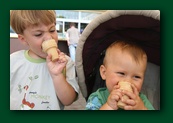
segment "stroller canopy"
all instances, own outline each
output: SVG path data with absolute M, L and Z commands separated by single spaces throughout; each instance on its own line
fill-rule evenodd
M 148 56 L 148 61 L 157 65 L 160 66 L 160 11 L 156 10 L 108 10 L 96 18 L 90 23 L 88 25 L 84 30 L 79 40 L 78 46 L 76 52 L 76 67 L 79 83 L 80 88 L 82 93 L 84 97 L 88 97 L 91 93 L 92 92 L 91 85 L 92 87 L 94 82 L 90 82 L 86 79 L 91 76 L 93 71 L 94 71 L 100 57 L 103 51 L 112 43 L 117 40 L 125 40 L 132 41 L 140 45 L 146 52 Z

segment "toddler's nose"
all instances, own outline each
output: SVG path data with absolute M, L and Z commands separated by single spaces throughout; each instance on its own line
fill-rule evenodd
M 123 79 L 123 81 L 131 83 L 131 80 L 129 79 Z

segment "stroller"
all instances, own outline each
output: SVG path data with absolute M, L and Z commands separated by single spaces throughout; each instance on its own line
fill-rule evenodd
M 138 44 L 146 51 L 148 58 L 148 62 L 144 80 L 142 91 L 148 98 L 156 110 L 160 110 L 160 11 L 158 10 L 108 10 L 96 18 L 91 22 L 88 25 L 84 30 L 79 40 L 78 46 L 76 52 L 76 68 L 79 84 L 82 94 L 85 98 L 87 100 L 90 94 L 96 90 L 101 87 L 105 87 L 105 82 L 101 78 L 99 71 L 99 68 L 103 61 L 104 55 L 103 55 L 107 47 L 115 41 L 118 40 L 125 40 L 132 41 Z

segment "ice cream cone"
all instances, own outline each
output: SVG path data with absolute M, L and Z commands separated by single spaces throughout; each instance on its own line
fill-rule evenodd
M 49 39 L 51 40 L 47 40 L 42 43 L 43 52 L 48 53 L 46 54 L 51 54 L 52 56 L 52 61 L 56 61 L 57 60 L 59 56 L 57 50 L 57 44 L 55 40 L 53 39 Z
M 120 89 L 130 91 L 128 92 L 133 92 L 131 85 L 131 83 L 124 81 L 120 81 L 119 83 Z M 120 100 L 117 105 L 118 105 L 118 107 L 123 109 L 126 104 L 125 104 Z M 121 98 L 126 99 L 130 98 L 126 95 L 125 95 Z

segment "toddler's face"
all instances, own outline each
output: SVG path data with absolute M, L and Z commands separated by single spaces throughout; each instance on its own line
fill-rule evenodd
M 145 70 L 146 68 L 146 63 L 144 59 L 144 62 L 136 63 L 132 57 L 126 52 L 122 52 L 119 50 L 117 50 L 108 57 L 107 64 L 105 66 L 101 66 L 104 67 L 101 69 L 105 69 L 105 73 L 104 71 L 102 78 L 106 80 L 106 84 L 109 91 L 112 91 L 113 87 L 118 84 L 118 82 L 122 80 L 127 81 L 135 85 L 135 86 L 138 90 L 140 93 L 141 88 L 143 83 Z
M 50 39 L 54 39 L 57 43 L 58 41 L 58 37 L 56 29 L 56 25 L 53 23 L 47 26 L 43 24 L 39 24 L 38 26 L 30 26 L 25 29 L 23 34 L 22 36 L 22 40 L 28 44 L 30 51 L 31 49 L 32 54 L 31 55 L 30 53 L 31 57 L 38 58 L 46 58 L 47 54 L 42 51 L 42 46 L 41 46 L 43 41 Z

